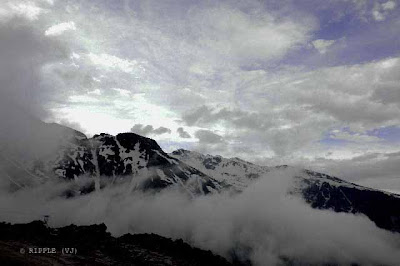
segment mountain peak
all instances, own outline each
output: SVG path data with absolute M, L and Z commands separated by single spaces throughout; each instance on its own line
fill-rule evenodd
M 221 186 L 218 182 L 197 169 L 191 167 L 177 159 L 170 156 L 164 152 L 155 140 L 133 133 L 120 133 L 115 136 L 105 133 L 93 135 L 93 138 L 82 140 L 78 143 L 65 148 L 62 155 L 54 164 L 55 172 L 61 177 L 67 179 L 76 179 L 81 175 L 88 175 L 94 177 L 98 180 L 101 175 L 106 183 L 123 182 L 129 180 L 131 189 L 154 189 L 158 190 L 173 185 L 180 186 L 190 194 L 206 194 L 212 191 L 218 191 Z
M 192 153 L 192 151 L 180 148 L 181 149 L 174 150 L 171 154 L 175 155 L 179 155 L 188 154 Z

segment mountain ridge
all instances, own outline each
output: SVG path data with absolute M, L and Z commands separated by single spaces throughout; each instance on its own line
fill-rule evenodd
M 174 240 L 154 234 L 125 234 L 119 237 L 114 237 L 108 232 L 105 224 L 97 224 L 85 226 L 77 226 L 72 224 L 68 226 L 57 228 L 51 228 L 41 221 L 34 221 L 26 224 L 11 224 L 0 222 L 0 259 L 4 265 L 129 265 L 180 265 L 184 266 L 195 265 L 242 265 L 237 262 L 232 263 L 220 256 L 208 251 L 191 246 L 180 239 Z M 62 248 L 75 248 L 76 254 L 62 254 Z M 53 248 L 56 253 L 46 252 L 38 252 L 39 248 Z
M 267 175 L 272 171 L 280 171 L 291 166 L 281 166 L 271 167 L 261 166 L 236 158 L 225 158 L 221 156 L 206 155 L 181 149 L 168 154 L 164 152 L 155 140 L 132 133 L 120 133 L 115 136 L 104 133 L 95 135 L 91 138 L 84 137 L 83 133 L 66 128 L 69 133 L 60 143 L 56 155 L 45 161 L 36 161 L 29 171 L 24 168 L 25 172 L 31 172 L 45 180 L 53 178 L 78 181 L 82 176 L 87 176 L 92 183 L 83 187 L 69 191 L 66 195 L 71 196 L 76 196 L 94 191 L 122 180 L 129 186 L 130 191 L 138 190 L 145 191 L 160 191 L 167 188 L 178 188 L 192 197 L 214 193 L 229 191 L 233 193 L 240 193 L 251 183 Z M 379 227 L 400 233 L 400 209 L 395 207 L 400 205 L 400 195 L 380 191 L 360 186 L 335 177 L 305 169 L 301 169 L 300 174 L 293 177 L 292 187 L 286 193 L 300 197 L 313 208 L 365 215 Z M 54 125 L 44 124 L 45 127 L 54 127 Z M 15 171 L 18 175 L 22 171 Z

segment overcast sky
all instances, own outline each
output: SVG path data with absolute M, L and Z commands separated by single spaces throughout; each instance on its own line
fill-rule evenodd
M 260 164 L 298 164 L 312 169 L 324 171 L 358 183 L 383 189 L 400 190 L 400 3 L 396 1 L 341 0 L 331 1 L 309 0 L 300 1 L 278 0 L 259 1 L 245 0 L 213 1 L 183 0 L 150 1 L 128 0 L 89 1 L 69 0 L 0 0 L 0 62 L 1 96 L 45 120 L 58 122 L 80 130 L 89 135 L 104 132 L 114 134 L 131 131 L 156 139 L 166 152 L 181 148 L 230 157 L 236 156 Z

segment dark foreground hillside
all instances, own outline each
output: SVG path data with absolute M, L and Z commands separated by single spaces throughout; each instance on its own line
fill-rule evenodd
M 153 234 L 139 234 L 135 235 L 127 234 L 117 238 L 112 237 L 104 224 L 85 226 L 77 226 L 73 225 L 56 229 L 46 227 L 42 221 L 35 221 L 27 224 L 16 224 L 0 223 L 0 259 L 1 265 L 116 265 L 155 265 L 159 266 L 168 265 L 233 265 L 223 258 L 211 252 L 192 247 L 181 240 L 173 240 Z M 55 248 L 56 253 L 31 253 L 29 248 Z M 63 248 L 76 248 L 76 254 L 62 254 Z M 63 250 L 69 252 L 75 253 L 75 250 Z M 37 252 L 38 250 L 32 249 L 31 252 Z

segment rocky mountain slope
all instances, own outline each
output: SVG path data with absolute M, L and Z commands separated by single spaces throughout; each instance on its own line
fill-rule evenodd
M 299 193 L 313 208 L 334 210 L 336 212 L 344 212 L 365 215 L 379 227 L 381 228 L 400 233 L 400 195 L 390 193 L 361 186 L 342 180 L 338 178 L 308 170 L 304 170 L 305 177 L 295 177 L 295 188 L 292 193 Z
M 205 194 L 221 190 L 221 184 L 198 170 L 170 156 L 164 152 L 154 140 L 132 133 L 122 133 L 115 136 L 103 133 L 90 139 L 80 139 L 60 150 L 59 154 L 54 161 L 49 162 L 52 166 L 54 172 L 60 177 L 66 179 L 77 179 L 78 176 L 85 175 L 93 176 L 97 181 L 102 177 L 107 177 L 109 182 L 114 183 L 121 179 L 130 180 L 130 185 L 132 189 L 140 189 L 145 190 L 150 189 L 157 190 L 171 186 L 178 186 L 186 192 L 192 195 Z
M 337 212 L 342 212 L 364 214 L 379 227 L 396 232 L 400 232 L 400 195 L 389 193 L 360 186 L 325 174 L 303 169 L 299 175 L 293 177 L 293 184 L 289 189 L 288 193 L 302 197 L 308 203 L 314 208 L 323 209 L 328 209 Z M 234 188 L 239 191 L 243 190 L 252 182 L 271 171 L 288 168 L 288 166 L 266 167 L 253 164 L 242 160 L 238 158 L 232 158 L 228 159 L 220 156 L 205 155 L 195 152 L 180 149 L 171 153 L 172 156 L 186 163 L 203 171 L 215 179 Z
M 174 265 L 178 266 L 215 265 L 240 265 L 235 263 L 230 263 L 223 258 L 211 252 L 192 247 L 180 240 L 173 240 L 153 234 L 139 234 L 135 235 L 127 234 L 117 238 L 111 236 L 104 224 L 87 226 L 78 226 L 72 225 L 60 228 L 50 228 L 40 221 L 35 221 L 28 224 L 14 224 L 0 223 L 0 260 L 2 265 L 29 265 L 33 266 L 56 265 L 136 265 L 140 266 L 155 265 L 159 266 Z M 39 252 L 39 248 L 51 248 L 52 251 Z M 67 253 L 65 249 L 63 254 L 63 248 L 69 248 Z

